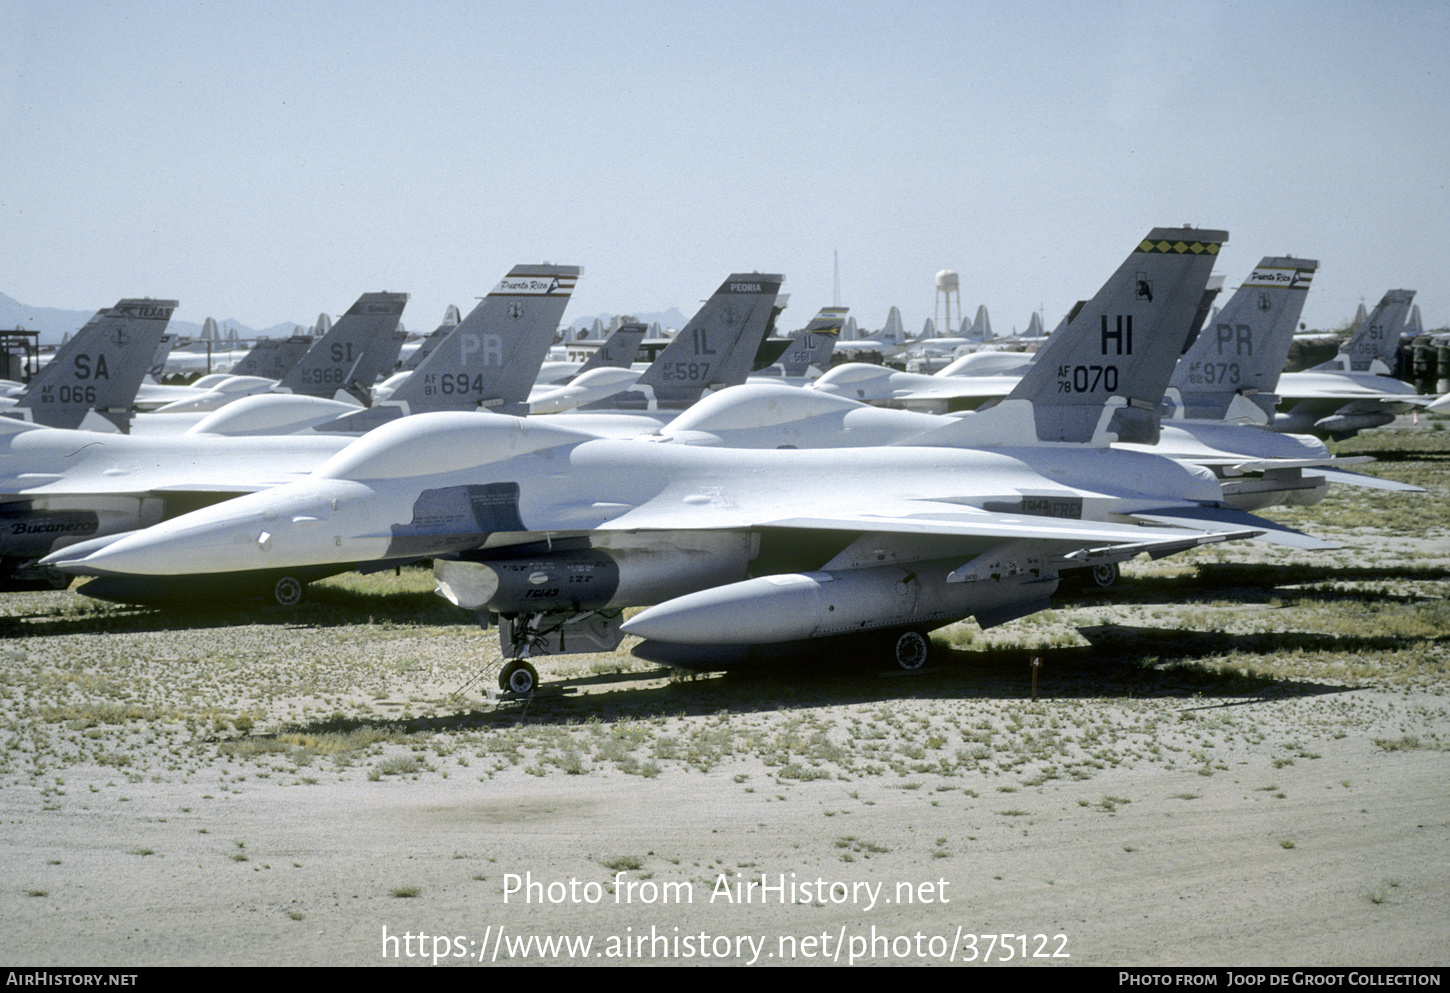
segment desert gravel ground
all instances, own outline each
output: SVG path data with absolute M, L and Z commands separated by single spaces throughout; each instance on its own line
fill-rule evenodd
M 885 673 L 874 659 L 811 658 L 771 671 L 693 677 L 662 672 L 622 653 L 543 660 L 544 691 L 527 701 L 491 699 L 479 671 L 499 659 L 495 639 L 431 594 L 428 573 L 330 581 L 293 612 L 242 606 L 181 614 L 99 606 L 72 592 L 9 595 L 0 606 L 0 848 L 0 960 L 11 965 L 640 963 L 1130 965 L 1440 965 L 1450 962 L 1450 677 L 1446 578 L 1450 571 L 1450 446 L 1422 428 L 1409 454 L 1385 450 L 1375 471 L 1429 485 L 1418 497 L 1336 491 L 1320 506 L 1273 515 L 1343 543 L 1343 551 L 1311 554 L 1233 545 L 1133 566 L 1118 589 L 1064 596 L 1056 609 L 982 634 L 969 622 L 938 633 L 932 668 L 912 675 Z M 1037 701 L 1030 700 L 1030 658 L 1041 658 Z

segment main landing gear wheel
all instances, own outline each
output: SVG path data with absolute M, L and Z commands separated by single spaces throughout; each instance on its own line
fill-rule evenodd
M 930 642 L 926 636 L 916 631 L 907 631 L 898 636 L 894 645 L 894 660 L 901 669 L 909 671 L 919 669 L 924 666 L 929 656 Z
M 1109 588 L 1115 585 L 1119 578 L 1119 566 L 1115 563 L 1095 565 L 1090 571 L 1090 579 L 1093 587 L 1101 589 Z
M 283 576 L 276 581 L 272 591 L 272 596 L 276 604 L 283 606 L 296 606 L 303 598 L 304 584 L 298 579 L 292 576 Z
M 528 662 L 521 660 L 513 660 L 506 664 L 499 676 L 499 689 L 522 695 L 534 692 L 538 685 L 538 674 L 534 667 Z

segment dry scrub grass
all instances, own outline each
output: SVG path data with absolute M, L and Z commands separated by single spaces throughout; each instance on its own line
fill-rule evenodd
M 805 799 L 821 819 L 818 832 L 796 834 L 799 859 L 965 867 L 992 832 L 1037 833 L 1068 814 L 1043 815 L 1059 796 L 1084 817 L 1122 819 L 1168 800 L 1176 817 L 1217 804 L 1294 804 L 1299 789 L 1276 781 L 1357 743 L 1389 761 L 1441 753 L 1450 743 L 1450 613 L 1444 593 L 1450 573 L 1450 443 L 1445 432 L 1379 432 L 1363 443 L 1385 458 L 1370 470 L 1429 487 L 1430 493 L 1406 496 L 1336 488 L 1320 506 L 1272 515 L 1344 543 L 1341 552 L 1311 553 L 1240 543 L 1128 566 L 1118 589 L 1061 594 L 1054 609 L 984 632 L 968 621 L 937 632 L 934 664 L 916 675 L 888 673 L 877 659 L 810 658 L 764 671 L 693 676 L 656 669 L 622 654 L 541 659 L 545 690 L 526 702 L 487 700 L 481 670 L 499 662 L 496 639 L 434 595 L 428 569 L 325 581 L 301 609 L 268 610 L 242 605 L 210 613 L 131 610 L 89 602 L 71 592 L 8 595 L 0 606 L 0 791 L 11 817 L 85 811 L 98 802 L 128 803 L 140 786 L 173 786 L 205 799 L 280 787 L 319 792 L 334 783 L 381 791 L 466 783 L 505 795 L 584 783 L 653 790 L 686 786 L 691 795 L 771 807 Z M 1315 839 L 1310 824 L 1285 824 L 1263 843 L 1286 857 L 1307 858 Z M 13 894 L 55 892 L 55 870 L 10 872 Z M 1346 757 L 1325 788 L 1355 796 L 1364 779 Z M 1113 852 L 1137 858 L 1145 841 L 1116 838 Z M 702 879 L 732 862 L 693 856 Z M 1390 865 L 1357 889 L 1387 899 L 1382 880 Z M 164 862 L 168 850 L 144 837 L 120 851 L 150 848 Z M 316 907 L 288 908 L 286 920 L 318 920 Z M 1037 702 L 1029 699 L 1032 658 L 1040 659 Z M 403 887 L 424 903 L 439 885 Z M 497 878 L 475 862 L 467 879 Z M 269 866 L 248 850 L 246 872 Z
M 83 765 L 130 769 L 130 775 L 185 776 L 226 765 L 300 777 L 302 769 L 366 767 L 393 775 L 416 752 L 444 760 L 409 764 L 408 774 L 489 777 L 503 773 L 655 775 L 738 765 L 760 767 L 777 782 L 933 775 L 933 787 L 1011 775 L 1028 784 L 1141 762 L 1214 764 L 1257 735 L 1228 717 L 1186 719 L 1161 701 L 1329 697 L 1348 689 L 1445 694 L 1450 612 L 1443 594 L 1450 567 L 1450 538 L 1426 520 L 1450 520 L 1445 432 L 1379 432 L 1353 447 L 1377 446 L 1373 472 L 1430 485 L 1427 494 L 1399 495 L 1337 487 L 1322 504 L 1281 515 L 1314 532 L 1322 521 L 1356 521 L 1336 535 L 1344 551 L 1315 554 L 1239 543 L 1128 566 L 1118 589 L 1061 595 L 1056 608 L 983 633 L 969 620 L 937 632 L 938 665 L 915 679 L 881 680 L 872 660 L 806 660 L 790 671 L 676 678 L 621 654 L 542 660 L 544 678 L 582 691 L 499 706 L 483 699 L 483 665 L 499 660 L 494 639 L 433 595 L 426 568 L 318 583 L 307 606 L 293 611 L 240 606 L 212 613 L 133 610 L 90 602 L 72 593 L 16 594 L 4 600 L 5 666 L 0 676 L 0 728 L 7 738 L 0 774 L 35 778 Z M 1022 703 L 1032 656 L 1042 658 L 1040 704 Z M 1439 741 L 1439 707 L 1406 732 Z M 929 704 L 908 720 L 890 703 L 902 693 Z M 1413 543 L 1385 537 L 1416 524 Z

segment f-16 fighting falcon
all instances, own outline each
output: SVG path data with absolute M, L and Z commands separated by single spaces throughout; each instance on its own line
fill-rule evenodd
M 1063 567 L 1169 553 L 1201 543 L 1253 536 L 1260 528 L 1249 514 L 1224 515 L 1222 488 L 1209 471 L 1152 454 L 1111 447 L 1120 438 L 1150 441 L 1157 435 L 1157 404 L 1225 232 L 1156 228 L 1132 253 L 1075 322 L 1078 334 L 1024 381 L 1022 393 L 909 445 L 835 450 L 749 450 L 598 437 L 570 427 L 568 419 L 426 413 L 387 424 L 351 444 L 307 479 L 180 517 L 130 536 L 62 551 L 45 561 L 68 572 L 99 577 L 83 590 L 113 599 L 162 599 L 205 590 L 241 591 L 382 562 L 440 556 L 439 590 L 486 621 L 498 617 L 505 657 L 513 659 L 501 681 L 515 691 L 533 688 L 532 655 L 616 647 L 623 633 L 639 633 L 665 655 L 742 658 L 752 650 L 839 636 L 880 635 L 901 664 L 912 668 L 926 659 L 928 630 L 970 615 L 989 626 L 1047 607 Z M 621 625 L 623 607 L 655 605 Z

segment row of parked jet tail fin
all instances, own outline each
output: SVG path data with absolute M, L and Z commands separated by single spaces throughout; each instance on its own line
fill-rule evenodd
M 1206 328 L 1209 276 L 1227 232 L 1160 227 L 1143 239 L 1091 300 L 1016 374 L 926 377 L 846 364 L 806 385 L 806 372 L 825 368 L 843 312 L 826 311 L 787 347 L 772 377 L 746 379 L 773 320 L 781 275 L 733 273 L 643 373 L 629 367 L 645 329 L 626 325 L 573 375 L 539 371 L 581 269 L 548 265 L 515 267 L 467 317 L 441 326 L 411 372 L 375 392 L 373 382 L 397 361 L 404 293 L 366 293 L 274 386 L 240 399 L 187 397 L 168 413 L 129 412 L 176 302 L 124 299 L 77 334 L 0 423 L 0 565 L 12 586 L 86 575 L 85 594 L 135 603 L 263 595 L 292 603 L 307 583 L 327 575 L 432 558 L 440 593 L 499 628 L 507 688 L 533 688 L 532 655 L 614 649 L 626 633 L 645 639 L 635 653 L 674 664 L 720 666 L 793 651 L 822 639 L 877 637 L 902 666 L 924 661 L 931 629 L 969 616 L 990 626 L 1047 607 L 1062 575 L 1080 569 L 1102 575 L 1141 552 L 1157 557 L 1208 542 L 1253 538 L 1314 549 L 1326 544 L 1255 515 L 1262 507 L 1320 500 L 1330 483 L 1410 489 L 1349 471 L 1318 439 L 1281 432 L 1284 427 L 1347 433 L 1433 402 L 1376 373 L 1384 342 L 1403 323 L 1413 293 L 1392 290 L 1339 358 L 1296 382 L 1280 374 L 1317 262 L 1266 256 Z M 99 417 L 111 432 L 86 430 Z

